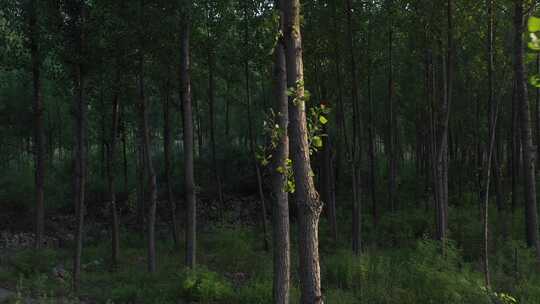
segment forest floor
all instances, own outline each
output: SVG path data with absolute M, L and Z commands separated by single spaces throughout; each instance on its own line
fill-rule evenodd
M 122 303 L 167 303 L 176 304 L 185 302 L 232 304 L 272 304 L 272 254 L 264 249 L 262 231 L 257 223 L 259 205 L 253 197 L 240 198 L 228 197 L 225 223 L 219 224 L 214 202 L 201 197 L 197 269 L 189 272 L 183 266 L 183 239 L 178 245 L 173 243 L 165 211 L 160 214 L 157 229 L 158 272 L 150 275 L 146 270 L 146 248 L 145 233 L 136 222 L 134 214 L 125 214 L 122 220 L 121 260 L 116 270 L 111 270 L 110 243 L 107 218 L 90 209 L 85 226 L 85 242 L 82 264 L 83 268 L 81 293 L 75 298 L 70 290 L 73 219 L 70 211 L 58 211 L 47 216 L 47 229 L 46 248 L 37 253 L 32 249 L 33 239 L 26 223 L 4 225 L 0 224 L 0 288 L 6 288 L 13 304 L 14 297 L 35 299 L 40 303 Z M 493 294 L 484 290 L 480 254 L 481 223 L 478 219 L 479 215 L 471 211 L 474 201 L 452 209 L 450 221 L 452 238 L 445 256 L 441 256 L 439 244 L 431 239 L 430 235 L 433 225 L 432 212 L 423 208 L 409 207 L 395 213 L 383 215 L 375 230 L 367 213 L 364 223 L 364 252 L 360 257 L 354 256 L 349 249 L 350 221 L 347 212 L 350 202 L 347 198 L 340 198 L 340 238 L 336 244 L 330 237 L 325 218 L 321 219 L 320 238 L 321 270 L 325 303 L 334 304 L 381 303 L 385 304 L 452 303 L 489 304 L 503 295 L 515 298 L 517 302 L 496 300 L 495 303 L 540 303 L 540 278 L 532 252 L 525 247 L 519 238 L 522 220 L 518 211 L 513 221 L 514 236 L 504 242 L 494 237 L 490 248 L 498 249 L 491 254 Z M 292 303 L 298 303 L 299 289 L 297 246 L 295 222 L 293 209 L 291 230 L 292 246 Z M 493 219 L 492 227 L 497 227 L 497 220 Z M 25 217 L 18 216 L 23 222 Z

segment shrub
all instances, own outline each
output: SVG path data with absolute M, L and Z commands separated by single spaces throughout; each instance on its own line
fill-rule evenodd
M 223 277 L 216 273 L 201 267 L 196 269 L 190 269 L 186 270 L 180 274 L 181 288 L 181 295 L 188 300 L 197 301 L 204 303 L 210 303 L 213 301 L 225 301 L 232 298 L 233 294 L 233 290 L 229 282 L 226 281 Z

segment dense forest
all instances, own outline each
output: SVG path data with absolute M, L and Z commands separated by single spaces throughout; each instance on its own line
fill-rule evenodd
M 238 303 L 242 304 L 463 303 L 540 303 L 540 246 L 537 199 L 540 146 L 540 17 L 540 2 L 531 0 L 0 0 L 0 303 Z

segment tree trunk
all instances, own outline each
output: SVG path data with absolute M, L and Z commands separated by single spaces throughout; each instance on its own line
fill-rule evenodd
M 486 0 L 488 18 L 487 35 L 487 42 L 488 56 L 487 60 L 488 84 L 488 103 L 489 107 L 488 128 L 488 153 L 484 167 L 484 171 L 483 175 L 484 179 L 483 209 L 483 254 L 482 252 L 484 271 L 484 280 L 486 288 L 490 288 L 489 254 L 489 201 L 490 179 L 491 167 L 492 159 L 496 158 L 493 153 L 495 145 L 495 140 L 497 124 L 498 110 L 496 102 L 494 99 L 493 84 L 494 86 L 494 64 L 493 41 L 493 0 Z
M 224 201 L 222 189 L 222 184 L 220 168 L 218 166 L 218 162 L 216 156 L 215 125 L 215 79 L 216 55 L 212 45 L 208 50 L 208 97 L 209 119 L 210 138 L 212 162 L 214 177 L 215 176 L 218 195 L 220 219 L 224 222 Z M 208 41 L 211 41 L 210 27 L 208 24 L 207 29 L 207 36 Z
M 353 225 L 352 230 L 352 248 L 354 253 L 358 255 L 360 254 L 362 246 L 361 235 L 361 191 L 359 182 L 360 164 L 361 155 L 360 146 L 360 136 L 359 132 L 360 120 L 358 100 L 358 83 L 356 71 L 356 60 L 354 54 L 354 35 L 352 27 L 352 13 L 353 9 L 351 0 L 347 0 L 347 26 L 349 55 L 351 60 L 350 67 L 351 78 L 352 80 L 351 92 L 353 107 L 353 136 L 349 153 L 350 159 L 352 163 L 352 183 L 351 185 L 353 189 L 353 208 L 352 221 Z
M 397 166 L 396 144 L 394 102 L 393 55 L 393 25 L 391 21 L 393 17 L 391 12 L 393 4 L 391 0 L 388 5 L 390 25 L 388 36 L 388 108 L 389 112 L 388 129 L 388 149 L 387 153 L 389 168 L 388 174 L 389 200 L 391 212 L 395 211 L 396 190 Z
M 80 65 L 76 67 L 75 86 L 75 91 L 77 95 L 74 97 L 75 117 L 75 129 L 74 174 L 74 188 L 76 211 L 76 221 L 77 221 L 75 237 L 75 252 L 73 274 L 73 287 L 76 293 L 79 291 L 82 249 L 85 206 L 86 172 L 87 150 L 86 142 L 87 134 L 87 107 L 84 94 L 84 89 L 85 81 Z
M 536 250 L 537 259 L 540 261 L 540 246 L 538 233 L 538 221 L 536 197 L 535 158 L 536 151 L 532 141 L 531 122 L 528 97 L 524 59 L 524 46 L 523 42 L 524 24 L 524 19 L 523 0 L 515 0 L 515 13 L 514 17 L 515 37 L 514 45 L 515 55 L 514 65 L 515 73 L 517 99 L 521 131 L 521 139 L 523 147 L 522 151 L 523 155 L 524 192 L 525 196 L 525 209 L 526 237 L 528 246 Z
M 147 99 L 146 100 L 144 89 L 144 75 L 143 70 L 144 62 L 143 55 L 141 52 L 139 62 L 138 84 L 139 96 L 138 105 L 139 123 L 139 127 L 141 130 L 142 140 L 145 152 L 145 165 L 148 176 L 149 203 L 147 207 L 147 243 L 148 271 L 153 274 L 156 270 L 156 258 L 155 235 L 155 225 L 157 196 L 157 189 L 156 176 L 153 164 L 151 153 L 150 135 L 148 114 L 149 110 Z
M 163 117 L 164 125 L 163 134 L 165 178 L 165 182 L 167 189 L 167 198 L 169 205 L 169 210 L 171 218 L 171 230 L 173 238 L 175 245 L 179 244 L 178 232 L 179 232 L 177 221 L 176 212 L 176 203 L 174 199 L 173 189 L 172 185 L 171 176 L 171 129 L 170 125 L 171 123 L 170 119 L 169 80 L 167 80 L 166 84 L 165 93 L 164 91 L 165 97 L 163 103 Z
M 180 94 L 183 110 L 184 171 L 184 198 L 186 205 L 186 244 L 185 263 L 187 267 L 194 268 L 196 264 L 196 197 L 194 175 L 194 135 L 191 87 L 190 70 L 190 32 L 189 7 L 189 1 L 184 1 L 182 5 L 185 5 L 183 15 L 183 21 L 181 31 L 180 56 L 181 56 L 180 69 Z
M 289 139 L 287 130 L 289 122 L 288 109 L 286 62 L 285 57 L 284 41 L 281 37 L 275 47 L 275 55 L 274 72 L 276 113 L 278 113 L 278 121 L 279 129 L 283 131 L 273 155 L 274 164 L 273 173 L 273 192 L 275 197 L 275 201 L 273 205 L 273 261 L 274 265 L 273 270 L 273 298 L 275 304 L 288 304 L 290 295 L 290 248 L 289 207 L 288 192 L 286 191 L 287 181 L 287 177 L 284 173 L 280 173 L 283 169 L 287 168 L 287 161 L 289 157 Z M 280 19 L 281 25 L 281 29 L 283 29 L 283 15 Z
M 35 210 L 35 239 L 34 248 L 39 249 L 43 246 L 44 224 L 44 190 L 45 168 L 44 124 L 43 119 L 44 108 L 43 104 L 41 88 L 41 60 L 39 51 L 38 40 L 37 7 L 36 0 L 31 0 L 28 7 L 29 21 L 29 31 L 28 35 L 32 69 L 33 93 L 34 129 L 34 148 L 35 170 L 36 201 Z M 49 154 L 53 154 L 51 150 Z
M 370 176 L 369 181 L 371 201 L 372 205 L 372 209 L 373 225 L 376 227 L 378 223 L 379 215 L 376 196 L 376 163 L 374 147 L 375 128 L 374 121 L 372 88 L 371 83 L 372 64 L 370 43 L 371 41 L 371 18 L 368 25 L 367 42 L 367 76 L 368 98 L 368 136 L 369 172 Z
M 249 65 L 249 56 L 250 52 L 249 45 L 249 20 L 247 2 L 245 3 L 244 10 L 245 26 L 244 37 L 244 41 L 246 48 L 246 57 L 244 63 L 245 84 L 248 122 L 249 143 L 256 174 L 259 198 L 261 203 L 261 225 L 263 229 L 263 243 L 265 251 L 269 251 L 269 244 L 268 240 L 266 206 L 263 188 L 262 174 L 257 160 L 255 148 L 255 139 L 253 133 L 252 121 L 251 106 L 250 78 Z
M 320 215 L 323 205 L 315 188 L 313 178 L 313 173 L 310 162 L 310 148 L 308 138 L 304 85 L 301 32 L 300 25 L 300 10 L 301 6 L 299 0 L 285 0 L 282 7 L 284 15 L 284 33 L 286 65 L 287 69 L 287 86 L 294 89 L 294 96 L 290 96 L 289 103 L 289 123 L 290 146 L 292 153 L 292 157 L 298 212 L 299 254 L 299 273 L 301 289 L 301 302 L 305 304 L 313 304 L 322 303 L 320 268 L 318 246 L 319 246 L 318 229 Z
M 73 288 L 76 293 L 80 291 L 81 261 L 82 256 L 83 234 L 85 206 L 85 200 L 87 169 L 87 127 L 88 123 L 87 118 L 88 109 L 85 94 L 85 72 L 83 65 L 80 61 L 74 64 L 74 89 L 75 95 L 73 99 L 74 119 L 75 128 L 74 137 L 74 193 L 76 216 L 75 249 L 74 254 L 73 277 Z M 76 43 L 77 53 L 82 54 L 85 47 L 85 33 L 83 29 L 86 17 L 86 9 L 84 3 L 78 3 L 74 18 L 80 20 L 80 24 L 77 26 L 76 31 L 78 35 Z
M 107 174 L 108 196 L 109 209 L 110 209 L 111 230 L 112 268 L 116 269 L 119 260 L 120 250 L 119 227 L 119 222 L 116 204 L 115 181 L 115 172 L 114 168 L 116 147 L 116 143 L 118 135 L 119 113 L 120 115 L 119 104 L 119 87 L 114 87 L 114 95 L 112 105 L 112 120 L 111 118 L 112 126 L 107 148 L 107 153 L 106 170 Z M 119 71 L 117 71 L 116 82 L 118 85 L 119 81 Z

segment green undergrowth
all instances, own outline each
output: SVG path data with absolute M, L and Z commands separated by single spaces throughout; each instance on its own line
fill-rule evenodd
M 493 242 L 500 245 L 491 257 L 492 282 L 493 290 L 488 292 L 483 287 L 483 279 L 479 257 L 462 249 L 464 243 L 449 241 L 443 256 L 439 242 L 431 240 L 428 234 L 414 241 L 415 233 L 425 233 L 423 224 L 414 220 L 421 215 L 413 212 L 407 216 L 396 214 L 382 219 L 378 232 L 381 239 L 373 245 L 369 239 L 361 256 L 352 255 L 345 241 L 340 238 L 338 245 L 332 247 L 322 221 L 321 266 L 325 303 L 333 304 L 366 303 L 475 303 L 538 303 L 540 298 L 540 277 L 533 253 L 519 241 Z M 200 235 L 197 268 L 191 271 L 183 267 L 182 243 L 176 246 L 170 241 L 158 242 L 158 271 L 154 274 L 147 274 L 145 240 L 132 233 L 122 240 L 121 261 L 114 272 L 111 268 L 109 242 L 89 243 L 84 248 L 81 298 L 103 303 L 184 303 L 209 303 L 272 304 L 272 255 L 265 251 L 260 233 L 249 228 L 234 228 L 216 227 Z M 70 291 L 71 253 L 66 250 L 43 250 L 37 253 L 27 249 L 2 260 L 0 266 L 0 281 L 17 288 L 23 295 L 37 298 L 72 297 Z M 292 256 L 292 303 L 299 303 L 296 246 L 293 241 Z M 388 230 L 400 225 L 405 226 L 397 236 L 388 237 Z M 65 269 L 66 278 L 59 278 L 52 273 L 55 268 Z M 402 245 L 397 249 L 387 246 L 395 242 Z

